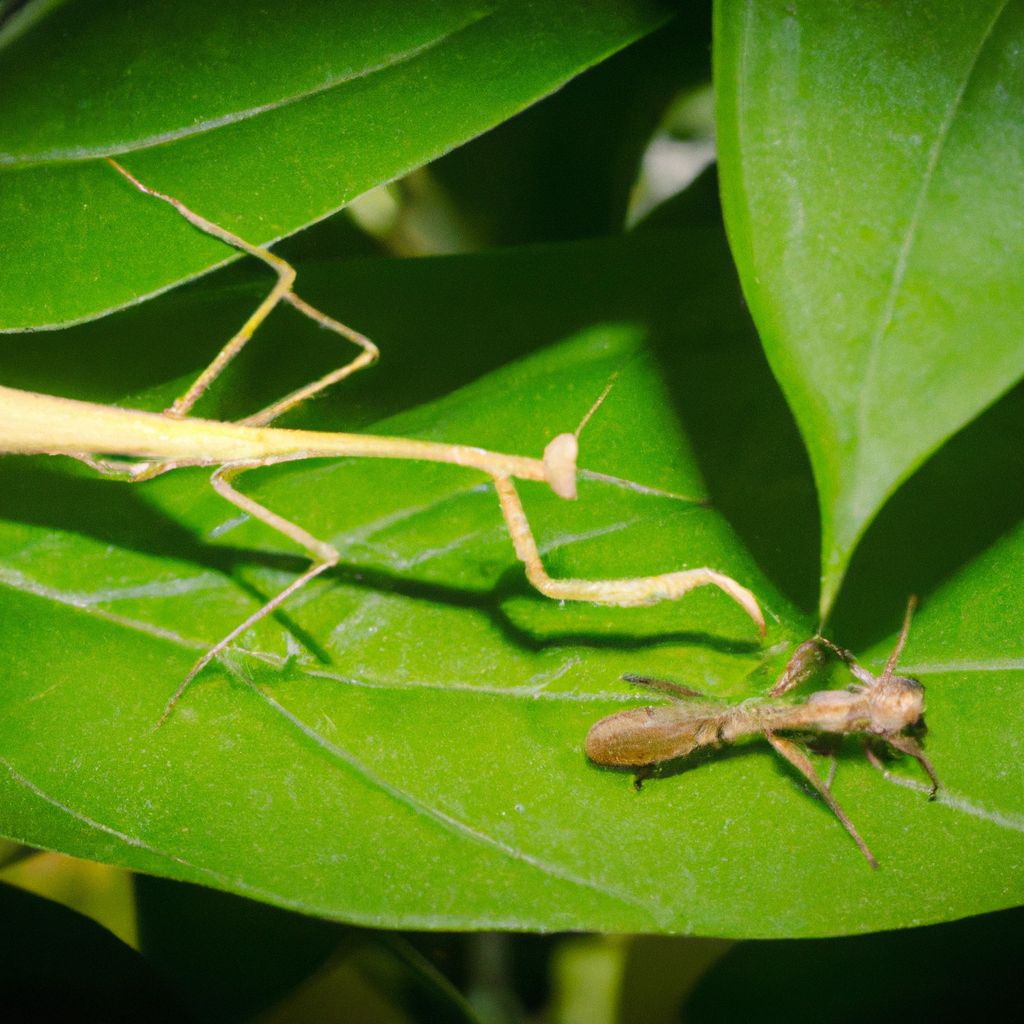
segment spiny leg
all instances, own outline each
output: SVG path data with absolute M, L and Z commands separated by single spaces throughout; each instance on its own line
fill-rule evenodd
M 232 630 L 199 658 L 179 685 L 165 706 L 157 725 L 164 723 L 196 676 L 234 640 L 254 625 L 271 614 L 286 600 L 317 576 L 337 564 L 340 555 L 332 546 L 318 539 L 294 523 L 280 516 L 234 488 L 230 481 L 247 470 L 261 467 L 263 462 L 221 467 L 212 474 L 211 482 L 215 490 L 230 503 L 305 548 L 314 558 L 313 564 L 302 574 Z
M 818 776 L 806 754 L 794 743 L 766 729 L 763 733 L 776 751 L 807 778 L 830 808 L 853 839 L 872 868 L 878 868 L 878 862 L 852 823 L 833 796 L 828 787 Z
M 166 411 L 169 415 L 186 416 L 198 400 L 237 355 L 274 308 L 283 300 L 322 327 L 345 338 L 361 348 L 362 352 L 348 363 L 285 397 L 243 421 L 251 425 L 266 425 L 278 416 L 315 394 L 374 362 L 380 351 L 368 338 L 305 302 L 291 290 L 297 274 L 292 265 L 266 248 L 251 243 L 196 213 L 179 200 L 149 187 L 111 158 L 106 158 L 107 162 L 141 192 L 166 202 L 196 228 L 260 260 L 277 274 L 277 283 L 242 326 L 192 384 Z
M 865 756 L 869 764 L 881 774 L 885 780 L 895 785 L 928 795 L 929 799 L 933 798 L 935 794 L 933 787 L 901 774 L 895 774 L 891 772 L 873 745 L 872 737 L 864 737 L 863 748 Z
M 898 660 L 901 655 L 908 637 L 911 620 L 917 604 L 917 597 L 912 594 L 908 601 L 904 619 L 899 636 L 881 675 L 877 677 L 860 665 L 855 656 L 849 651 L 820 636 L 817 638 L 847 665 L 851 672 L 864 686 L 871 688 L 892 677 Z
M 753 594 L 730 577 L 708 568 L 701 568 L 644 577 L 602 580 L 554 579 L 547 574 L 518 494 L 510 478 L 503 476 L 493 476 L 501 507 L 517 556 L 524 564 L 528 580 L 540 592 L 556 600 L 569 600 L 624 607 L 651 605 L 664 600 L 676 600 L 693 589 L 707 585 L 716 585 L 741 606 L 756 624 L 761 635 L 765 633 L 765 622 L 758 603 Z
M 864 686 L 869 688 L 874 686 L 878 680 L 869 670 L 860 665 L 855 656 L 850 651 L 835 644 L 826 638 L 819 636 L 820 642 L 824 645 L 846 664 L 853 676 Z
M 863 750 L 868 763 L 882 775 L 887 781 L 916 791 L 929 792 L 929 787 L 914 780 L 900 776 L 893 775 L 880 757 L 873 745 L 871 737 L 863 737 Z

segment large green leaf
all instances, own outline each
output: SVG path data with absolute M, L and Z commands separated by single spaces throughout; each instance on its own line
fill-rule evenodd
M 655 0 L 599 0 L 580 6 L 553 0 L 452 0 L 429 4 L 351 0 L 331 6 L 309 1 L 255 17 L 249 3 L 151 2 L 106 7 L 74 0 L 62 4 L 0 50 L 1 137 L 0 233 L 4 271 L 0 328 L 14 330 L 95 317 L 196 275 L 225 260 L 224 250 L 157 203 L 140 204 L 136 192 L 96 158 L 115 153 L 142 178 L 252 241 L 269 242 L 324 217 L 382 181 L 388 181 L 508 118 L 589 66 L 662 23 L 667 11 Z
M 1024 185 L 1024 5 L 1006 0 L 910 0 L 881 4 L 852 4 L 839 0 L 800 4 L 753 0 L 717 4 L 715 44 L 719 142 L 727 222 L 743 285 L 771 364 L 791 404 L 811 456 L 822 507 L 822 615 L 829 612 L 855 545 L 886 499 L 941 444 L 1024 374 L 1024 206 L 1019 199 Z
M 296 599 L 199 682 L 164 729 L 152 729 L 162 705 L 194 658 L 302 567 L 277 536 L 237 520 L 196 473 L 177 473 L 140 488 L 58 474 L 41 461 L 6 459 L 0 550 L 3 686 L 0 690 L 0 823 L 6 836 L 209 885 L 323 916 L 394 926 L 695 931 L 720 935 L 823 935 L 941 920 L 1020 902 L 1022 835 L 1019 674 L 1024 537 L 1012 533 L 926 599 L 905 657 L 928 682 L 930 753 L 948 789 L 937 802 L 887 783 L 852 750 L 841 762 L 836 792 L 883 864 L 872 873 L 835 820 L 761 744 L 698 759 L 691 769 L 633 791 L 627 776 L 588 765 L 581 744 L 592 721 L 639 698 L 617 679 L 624 670 L 668 676 L 732 699 L 761 693 L 809 622 L 784 598 L 814 573 L 812 546 L 781 562 L 751 523 L 756 510 L 769 537 L 794 526 L 789 507 L 806 508 L 810 479 L 796 471 L 780 502 L 764 469 L 783 480 L 799 464 L 799 448 L 739 302 L 727 252 L 717 232 L 651 231 L 626 240 L 451 259 L 305 267 L 301 291 L 375 334 L 387 360 L 348 389 L 355 404 L 317 402 L 306 423 L 359 425 L 537 454 L 551 434 L 573 427 L 615 369 L 620 380 L 582 436 L 584 466 L 620 480 L 585 478 L 575 505 L 524 484 L 523 493 L 553 572 L 616 576 L 712 563 L 754 587 L 773 623 L 762 648 L 744 616 L 719 593 L 699 592 L 679 603 L 638 611 L 555 605 L 525 586 L 486 482 L 453 468 L 334 462 L 269 470 L 245 486 L 276 509 L 342 547 L 343 566 Z M 143 391 L 142 370 L 125 358 L 134 338 L 192 335 L 233 320 L 260 290 L 210 282 L 106 321 L 46 336 L 4 379 L 53 388 L 73 373 L 56 354 L 87 352 Z M 282 315 L 252 354 L 292 373 L 305 359 L 296 343 L 319 334 Z M 750 549 L 719 512 L 685 500 L 705 493 L 699 463 Z M 114 386 L 97 378 L 64 389 L 101 398 Z M 261 400 L 241 370 L 233 383 L 239 398 Z M 533 346 L 535 354 L 504 367 L 511 354 Z M 956 885 L 936 884 L 957 863 Z
M 145 147 L 198 134 L 290 104 L 405 61 L 494 12 L 494 5 L 484 0 L 450 0 L 427 7 L 394 0 L 346 0 L 329 13 L 317 0 L 298 0 L 279 10 L 266 9 L 256 18 L 247 6 L 229 2 L 212 7 L 186 2 L 172 6 L 144 0 L 131 6 L 66 3 L 56 6 L 45 20 L 8 44 L 0 80 L 5 93 L 18 98 L 0 113 L 5 165 L 69 161 Z

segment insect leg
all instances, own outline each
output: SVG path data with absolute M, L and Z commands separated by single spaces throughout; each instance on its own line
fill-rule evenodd
M 321 326 L 345 338 L 363 350 L 348 363 L 290 394 L 243 421 L 250 425 L 266 425 L 279 415 L 317 393 L 375 361 L 379 353 L 377 347 L 365 336 L 321 312 L 297 296 L 292 290 L 296 275 L 294 267 L 265 247 L 251 243 L 200 215 L 175 198 L 148 187 L 114 160 L 107 157 L 107 162 L 141 192 L 166 202 L 196 228 L 260 260 L 275 272 L 279 280 L 243 325 L 189 387 L 165 412 L 171 415 L 184 417 L 240 351 L 279 302 L 285 301 Z
M 379 356 L 379 349 L 369 338 L 311 306 L 292 291 L 283 297 L 289 304 L 324 328 L 342 336 L 360 347 L 362 351 L 349 362 L 292 392 L 258 412 L 242 420 L 245 425 L 266 426 L 279 416 L 329 387 L 347 378 L 361 369 L 374 363 Z
M 916 594 L 909 597 L 901 630 L 896 643 L 888 659 L 880 679 L 888 680 L 893 674 L 907 640 L 912 617 L 917 605 Z
M 830 761 L 828 774 L 824 784 L 827 789 L 831 792 L 838 766 L 838 757 L 834 751 L 830 756 Z
M 794 743 L 766 729 L 764 734 L 776 751 L 805 776 L 827 804 L 853 839 L 872 868 L 877 868 L 878 862 L 848 817 L 837 802 L 824 782 L 819 778 L 806 754 Z
M 669 681 L 631 674 L 623 674 L 622 680 L 630 683 L 663 692 L 678 700 L 690 698 L 704 698 L 704 694 L 687 686 Z
M 835 644 L 826 638 L 819 635 L 818 640 L 844 662 L 856 679 L 865 686 L 872 687 L 877 683 L 877 678 L 868 670 L 861 666 L 852 652 Z
M 510 478 L 503 476 L 494 476 L 494 481 L 505 520 L 518 557 L 524 564 L 527 577 L 532 585 L 543 594 L 556 600 L 569 600 L 624 607 L 650 605 L 665 600 L 676 600 L 693 589 L 707 585 L 716 585 L 741 606 L 758 626 L 759 631 L 763 636 L 765 629 L 764 618 L 754 594 L 729 577 L 709 568 L 700 568 L 645 577 L 603 580 L 555 579 L 547 574 L 518 494 Z
M 263 462 L 221 467 L 212 474 L 211 483 L 215 490 L 230 503 L 305 548 L 314 558 L 313 564 L 303 573 L 220 640 L 197 660 L 168 701 L 158 722 L 158 726 L 164 723 L 196 676 L 234 640 L 254 625 L 272 613 L 286 600 L 317 576 L 337 564 L 340 555 L 332 546 L 316 538 L 294 523 L 280 516 L 234 488 L 230 481 L 248 469 L 258 468 Z
M 900 735 L 885 736 L 886 742 L 899 751 L 916 759 L 928 776 L 932 784 L 929 799 L 933 799 L 941 786 L 932 765 L 917 742 L 912 737 Z
M 812 735 L 802 740 L 804 747 L 809 753 L 828 758 L 828 770 L 823 784 L 831 792 L 838 769 L 838 753 L 840 746 L 840 738 L 833 734 L 821 733 Z
M 770 696 L 780 696 L 804 682 L 818 672 L 825 663 L 830 646 L 817 635 L 799 644 L 773 687 L 768 691 Z
M 890 773 L 876 752 L 869 737 L 865 737 L 863 741 L 863 749 L 867 760 L 872 767 L 881 772 L 886 779 L 890 779 Z
M 883 761 L 873 745 L 871 737 L 865 737 L 863 743 L 864 752 L 868 763 L 880 773 L 890 783 L 918 792 L 925 792 L 931 799 L 931 787 L 901 774 L 893 774 Z
M 148 479 L 160 474 L 154 469 L 158 464 L 163 472 L 164 463 L 135 462 L 99 457 L 85 453 L 70 456 L 88 467 L 100 475 L 109 478 L 131 483 L 144 479 Z M 174 463 L 166 463 L 167 469 L 176 468 Z

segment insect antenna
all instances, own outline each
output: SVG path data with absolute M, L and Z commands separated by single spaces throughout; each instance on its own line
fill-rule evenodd
M 916 595 L 910 595 L 901 631 L 894 648 L 890 655 L 879 681 L 881 683 L 888 682 L 892 676 L 905 645 L 909 632 L 911 620 L 917 604 Z
M 598 409 L 603 403 L 616 383 L 620 371 L 616 370 L 611 375 L 601 393 L 581 420 L 574 432 L 574 436 L 578 439 L 582 431 Z

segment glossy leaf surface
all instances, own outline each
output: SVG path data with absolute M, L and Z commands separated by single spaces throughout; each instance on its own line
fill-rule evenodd
M 0 50 L 0 93 L 25 98 L 0 113 L 0 234 L 5 281 L 0 308 L 0 330 L 26 329 L 96 317 L 198 275 L 226 259 L 218 244 L 197 234 L 160 203 L 139 204 L 137 193 L 98 159 L 114 153 L 150 186 L 171 193 L 206 216 L 256 242 L 274 241 L 334 212 L 353 199 L 494 126 L 664 21 L 668 11 L 653 0 L 598 0 L 594 3 L 452 0 L 429 4 L 351 0 L 332 6 L 329 20 L 318 2 L 293 4 L 254 20 L 251 4 L 229 0 L 213 11 L 197 0 L 169 5 L 154 1 L 129 5 L 62 4 Z
M 614 370 L 619 382 L 582 436 L 582 465 L 619 480 L 584 479 L 576 505 L 524 484 L 522 491 L 552 573 L 610 577 L 712 563 L 755 588 L 773 621 L 766 647 L 723 595 L 701 591 L 676 604 L 632 611 L 555 605 L 525 585 L 486 482 L 454 468 L 344 462 L 282 467 L 246 481 L 245 489 L 342 549 L 343 562 L 202 678 L 164 729 L 152 729 L 163 703 L 197 654 L 293 577 L 303 563 L 279 537 L 240 521 L 197 473 L 175 473 L 142 488 L 62 474 L 40 461 L 5 459 L 0 557 L 3 672 L 0 783 L 4 835 L 194 881 L 323 916 L 395 927 L 491 927 L 671 931 L 743 936 L 839 934 L 946 919 L 1019 902 L 1024 823 L 1019 676 L 1024 536 L 1012 523 L 989 548 L 945 570 L 916 621 L 905 660 L 928 686 L 929 752 L 947 789 L 937 802 L 881 779 L 852 744 L 841 760 L 836 793 L 883 863 L 872 873 L 835 820 L 760 743 L 708 755 L 634 792 L 628 776 L 587 764 L 581 741 L 596 718 L 643 699 L 617 679 L 625 671 L 668 677 L 731 700 L 763 693 L 789 650 L 812 626 L 785 597 L 814 577 L 813 545 L 782 561 L 765 540 L 790 527 L 811 496 L 793 432 L 737 298 L 728 255 L 716 232 L 651 231 L 631 239 L 453 259 L 304 267 L 302 293 L 375 335 L 386 354 L 382 365 L 304 414 L 306 425 L 371 428 L 537 454 L 552 434 L 574 427 Z M 182 331 L 194 357 L 261 294 L 256 287 L 210 283 L 100 324 L 42 337 L 5 381 L 104 398 L 188 373 L 160 331 Z M 337 348 L 284 313 L 273 322 L 231 385 L 232 402 L 257 407 L 283 375 L 303 374 Z M 148 337 L 166 365 L 134 366 L 129 354 L 133 337 Z M 57 354 L 83 351 L 108 368 L 82 379 Z M 872 633 L 878 668 L 897 618 Z M 951 862 L 959 863 L 955 888 L 933 884 Z M 684 499 L 709 494 L 720 511 Z M 766 464 L 782 487 L 765 487 Z
M 822 507 L 822 615 L 830 610 L 856 544 L 889 495 L 944 442 L 1010 388 L 1024 374 L 1024 206 L 1019 199 L 1024 188 L 1024 5 L 1006 0 L 849 4 L 837 0 L 799 4 L 756 0 L 717 4 L 715 42 L 719 140 L 725 213 L 741 279 L 770 361 L 796 417 L 812 460 Z

